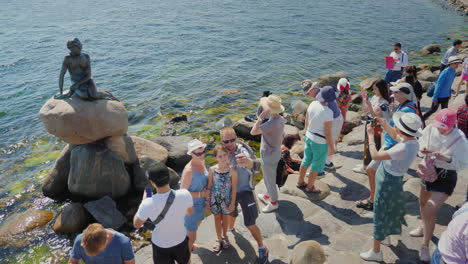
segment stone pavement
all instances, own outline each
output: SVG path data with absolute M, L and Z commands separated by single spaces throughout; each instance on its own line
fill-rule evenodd
M 298 176 L 290 175 L 286 185 L 280 189 L 280 207 L 277 212 L 268 214 L 260 214 L 257 223 L 261 230 L 265 243 L 270 251 L 270 263 L 275 264 L 289 263 L 293 247 L 301 241 L 314 240 L 323 245 L 329 264 L 344 263 L 350 264 L 367 262 L 360 259 L 359 253 L 370 249 L 372 244 L 372 213 L 355 207 L 355 201 L 367 198 L 369 194 L 367 176 L 353 172 L 351 168 L 362 162 L 362 143 L 351 145 L 339 144 L 339 153 L 335 155 L 334 162 L 339 168 L 329 172 L 320 181 L 327 184 L 330 190 L 329 194 L 324 200 L 312 201 L 318 197 L 309 197 L 294 188 Z M 228 234 L 234 247 L 223 251 L 218 255 L 211 252 L 211 248 L 216 239 L 213 216 L 209 216 L 203 222 L 199 229 L 197 243 L 203 247 L 192 253 L 192 263 L 255 263 L 257 252 L 257 247 L 253 238 L 245 227 L 241 215 L 236 223 L 237 232 Z M 404 177 L 404 186 L 406 202 L 406 220 L 409 226 L 404 226 L 401 236 L 392 236 L 392 247 L 382 246 L 385 263 L 419 263 L 418 252 L 423 238 L 412 238 L 407 234 L 411 229 L 417 227 L 419 223 L 418 197 L 420 180 L 416 174 L 415 168 L 420 159 L 417 158 L 409 171 Z M 435 244 L 449 222 L 455 206 L 466 199 L 468 170 L 464 170 L 459 175 L 459 179 L 455 192 L 447 201 L 441 209 L 437 217 L 434 236 L 432 240 L 431 251 L 435 248 Z M 151 247 L 146 247 L 137 252 L 137 264 L 151 264 Z M 464 92 L 449 104 L 452 109 L 462 104 L 464 96 Z M 260 193 L 266 189 L 261 181 L 256 187 L 256 192 Z M 354 133 L 363 137 L 362 126 L 356 128 Z M 422 105 L 426 106 L 430 105 L 430 98 L 424 97 Z M 423 112 L 429 108 L 424 106 Z M 260 207 L 265 206 L 260 203 Z

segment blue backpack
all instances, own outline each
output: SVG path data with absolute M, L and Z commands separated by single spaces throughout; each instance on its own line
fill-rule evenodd
M 426 93 L 428 97 L 433 97 L 436 84 L 435 82 L 432 82 L 430 86 L 427 89 Z

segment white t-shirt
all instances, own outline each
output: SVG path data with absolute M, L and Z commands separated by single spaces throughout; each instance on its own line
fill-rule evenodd
M 456 128 L 448 135 L 441 135 L 438 130 L 431 125 L 428 125 L 422 132 L 423 136 L 419 139 L 420 147 L 421 149 L 425 147 L 430 151 L 437 152 L 441 152 L 444 154 L 451 156 L 452 160 L 450 163 L 440 160 L 435 160 L 434 165 L 439 168 L 450 170 L 461 171 L 468 168 L 468 141 L 465 137 L 464 133 L 460 130 Z M 428 146 L 429 136 L 430 131 L 430 146 Z M 447 148 L 451 144 L 453 145 L 448 149 Z M 452 143 L 458 139 L 458 141 L 453 144 Z
M 419 150 L 419 144 L 417 140 L 408 140 L 410 141 L 402 142 L 398 143 L 386 151 L 391 158 L 391 160 L 383 160 L 382 165 L 386 171 L 394 176 L 403 176 L 407 171 L 411 165 L 411 164 L 416 157 Z
M 152 242 L 157 246 L 163 248 L 169 248 L 179 244 L 185 240 L 187 233 L 184 224 L 184 219 L 188 208 L 193 207 L 193 200 L 191 195 L 186 189 L 183 189 L 175 191 L 175 198 L 173 203 L 166 214 L 164 219 L 159 223 L 156 226 L 152 233 Z M 160 194 L 156 194 L 153 196 L 142 201 L 136 214 L 139 220 L 144 220 L 149 219 L 153 222 L 159 216 L 165 205 L 170 192 Z
M 389 102 L 385 99 L 382 97 L 380 98 L 376 96 L 373 96 L 369 101 L 373 109 L 378 108 L 380 108 L 382 115 L 385 119 L 389 120 L 391 115 L 389 107 Z M 369 113 L 368 116 L 371 117 L 370 112 L 368 109 Z
M 333 111 L 326 106 L 322 105 L 319 101 L 313 101 L 309 106 L 307 110 L 308 116 L 308 125 L 306 135 L 307 137 L 316 143 L 323 144 L 327 143 L 325 137 L 324 123 L 329 121 L 333 121 Z M 323 137 L 318 136 L 313 133 L 316 133 L 323 136 Z

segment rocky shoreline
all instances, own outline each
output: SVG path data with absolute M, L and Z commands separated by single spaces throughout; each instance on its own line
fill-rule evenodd
M 447 3 L 448 6 L 452 8 L 456 11 L 461 13 L 462 15 L 467 16 L 468 16 L 468 0 L 443 0 L 443 2 Z
M 61 138 L 67 143 L 44 181 L 42 188 L 44 195 L 59 202 L 73 201 L 55 212 L 31 209 L 19 215 L 15 214 L 8 217 L 0 227 L 0 246 L 20 247 L 28 243 L 22 234 L 30 230 L 50 223 L 56 233 L 65 234 L 75 234 L 92 222 L 99 222 L 108 227 L 127 230 L 136 249 L 149 244 L 148 240 L 149 232 L 132 233 L 132 218 L 141 200 L 141 194 L 148 182 L 144 172 L 152 163 L 161 162 L 171 168 L 171 187 L 177 188 L 179 174 L 190 158 L 186 153 L 187 144 L 193 137 L 171 135 L 147 139 L 128 135 L 128 115 L 124 105 L 119 102 L 109 101 L 85 102 L 73 98 L 65 100 L 50 99 L 41 109 L 40 117 L 49 133 Z M 281 190 L 281 210 L 276 214 L 262 214 L 259 218 L 260 229 L 264 230 L 267 245 L 272 248 L 271 258 L 279 261 L 271 263 L 288 263 L 292 248 L 301 241 L 314 239 L 323 245 L 331 263 L 342 263 L 347 258 L 354 259 L 354 263 L 360 263 L 354 252 L 358 247 L 349 245 L 342 241 L 351 239 L 355 236 L 370 241 L 367 235 L 371 221 L 367 212 L 356 210 L 353 202 L 367 192 L 365 176 L 353 173 L 351 169 L 361 158 L 364 129 L 362 122 L 366 115 L 361 110 L 362 97 L 353 90 L 352 102 L 343 131 L 345 135 L 340 145 L 336 163 L 341 165 L 337 170 L 327 174 L 319 183 L 324 191 L 320 196 L 309 196 L 297 190 L 293 184 L 295 175 L 291 176 L 286 185 Z M 209 250 L 214 232 L 212 217 L 208 217 L 202 224 L 199 241 L 205 247 L 194 252 L 194 263 L 253 263 L 252 243 L 250 235 L 240 222 L 236 227 L 239 232 L 231 239 L 236 242 L 233 251 L 216 256 Z M 308 104 L 302 100 L 295 100 L 290 113 L 285 113 L 287 123 L 284 133 L 304 136 L 304 119 Z M 254 124 L 242 117 L 234 122 L 227 118 L 217 123 L 232 124 L 238 135 L 249 143 L 253 148 L 258 149 L 259 137 L 252 137 L 249 132 Z M 425 89 L 437 79 L 439 65 L 419 64 L 418 77 Z M 317 79 L 321 85 L 335 85 L 341 77 L 347 77 L 344 72 L 321 76 Z M 148 263 L 151 254 L 150 247 L 145 247 L 137 253 L 137 263 Z M 441 51 L 439 45 L 431 44 L 421 50 L 421 55 L 436 55 Z M 408 192 L 417 196 L 415 176 L 406 175 Z M 368 88 L 375 77 L 360 81 L 356 90 Z M 170 123 L 187 124 L 187 116 L 178 116 L 171 119 Z M 293 149 L 292 154 L 301 156 L 304 144 L 300 143 Z M 467 188 L 458 186 L 454 200 L 459 199 Z M 468 57 L 468 41 L 463 41 L 461 54 Z M 450 108 L 458 106 L 463 101 L 461 95 L 451 102 Z M 202 139 L 213 146 L 217 139 L 216 135 Z M 20 220 L 33 216 L 38 219 L 34 225 Z M 427 110 L 431 100 L 425 96 L 422 105 L 423 111 Z M 411 196 L 407 205 L 413 209 L 416 200 Z M 260 182 L 257 186 L 257 192 L 265 186 Z M 397 256 L 408 254 L 403 249 Z M 339 230 L 348 230 L 341 235 Z M 454 204 L 451 198 L 448 204 Z M 411 242 L 403 240 L 405 245 Z

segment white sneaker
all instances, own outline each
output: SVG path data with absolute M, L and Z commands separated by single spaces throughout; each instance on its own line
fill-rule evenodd
M 423 228 L 420 226 L 415 229 L 410 231 L 409 234 L 412 237 L 422 237 L 424 236 L 423 232 Z
M 430 251 L 428 247 L 423 245 L 420 250 L 419 255 L 421 261 L 424 262 L 429 262 L 431 260 Z
M 260 199 L 263 203 L 268 204 L 270 202 L 270 198 L 269 195 L 265 194 L 257 194 L 258 199 Z
M 360 253 L 360 257 L 364 260 L 369 261 L 375 261 L 379 262 L 383 261 L 383 254 L 380 250 L 380 252 L 374 252 L 373 249 L 370 249 L 370 250 L 366 252 Z
M 357 173 L 367 174 L 366 170 L 365 170 L 363 165 L 361 164 L 357 165 L 357 166 L 353 168 L 353 171 Z
M 391 246 L 391 240 L 390 236 L 387 236 L 382 242 L 381 240 L 381 244 L 385 245 L 386 246 Z
M 262 210 L 263 213 L 268 213 L 278 210 L 279 206 L 277 202 L 275 205 L 271 203 L 268 203 L 267 206 L 265 206 Z

